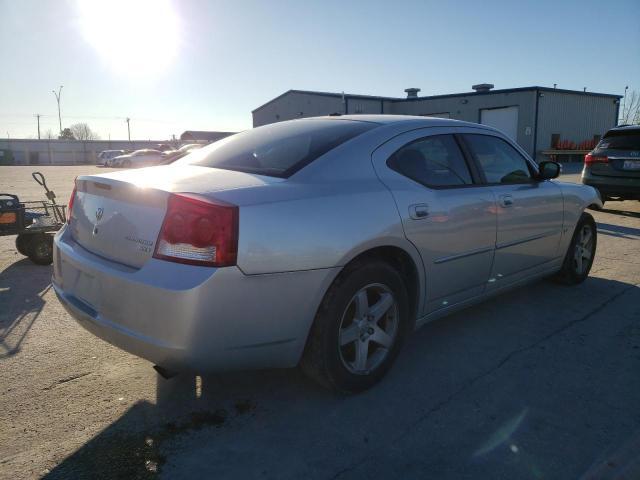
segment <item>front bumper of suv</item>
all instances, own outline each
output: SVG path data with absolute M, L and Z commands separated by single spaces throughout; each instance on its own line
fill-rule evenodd
M 640 200 L 640 179 L 636 178 L 628 178 L 598 175 L 592 174 L 586 166 L 582 173 L 582 183 L 594 187 L 600 194 L 603 201 L 610 197 L 619 198 L 625 200 Z

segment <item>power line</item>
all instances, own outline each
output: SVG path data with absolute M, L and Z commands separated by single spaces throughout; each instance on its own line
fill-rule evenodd
M 66 115 L 65 118 L 73 119 L 98 120 L 126 120 L 126 118 L 130 118 L 132 120 L 148 122 L 165 123 L 176 123 L 174 121 L 163 119 L 159 119 L 140 117 L 112 116 L 79 115 Z M 0 113 L 0 117 L 32 117 L 33 114 L 27 114 L 17 113 L 13 114 L 9 113 Z M 53 114 L 39 114 L 43 118 L 57 118 L 57 115 Z

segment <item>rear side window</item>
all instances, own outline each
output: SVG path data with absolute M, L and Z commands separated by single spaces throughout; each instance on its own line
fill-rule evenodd
M 310 119 L 277 123 L 260 127 L 233 135 L 201 149 L 195 151 L 174 164 L 190 164 L 278 177 L 288 177 L 317 158 L 341 144 L 379 125 L 375 123 L 345 120 Z
M 485 176 L 487 183 L 499 183 L 503 184 L 524 183 L 531 181 L 532 175 L 529 165 L 525 158 L 514 148 L 505 141 L 497 137 L 485 135 L 465 134 L 464 138 L 468 147 Z
M 437 187 L 448 187 L 465 185 L 473 183 L 467 164 L 455 140 L 452 135 L 438 135 L 428 137 L 409 143 L 396 152 L 388 161 L 389 167 L 413 180 L 426 186 Z
M 604 149 L 635 150 L 640 150 L 640 130 L 635 132 L 623 131 L 608 131 L 598 144 L 597 148 Z

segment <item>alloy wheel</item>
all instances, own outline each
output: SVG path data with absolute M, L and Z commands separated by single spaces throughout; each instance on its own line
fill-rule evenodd
M 339 346 L 340 358 L 344 366 L 349 372 L 360 375 L 366 375 L 380 366 L 387 356 L 395 343 L 398 334 L 399 314 L 398 304 L 391 290 L 383 284 L 371 284 L 362 288 L 354 295 L 343 313 L 339 330 Z
M 593 255 L 593 231 L 591 225 L 586 224 L 580 229 L 574 251 L 573 266 L 576 274 L 581 275 L 589 268 L 589 264 Z

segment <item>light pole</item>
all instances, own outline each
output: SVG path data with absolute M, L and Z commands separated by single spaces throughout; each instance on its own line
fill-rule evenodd
M 629 87 L 625 85 L 623 100 L 622 115 L 625 122 L 626 124 L 626 116 L 625 112 L 626 102 L 626 97 L 627 91 Z
M 127 116 L 126 120 L 128 132 L 128 138 L 129 142 L 131 141 L 130 130 L 130 118 L 128 117 Z
M 54 89 L 53 92 L 57 101 L 58 110 L 59 122 L 59 127 L 60 135 L 62 135 L 61 116 L 60 104 L 61 92 L 61 91 L 63 87 L 61 84 L 57 93 Z

